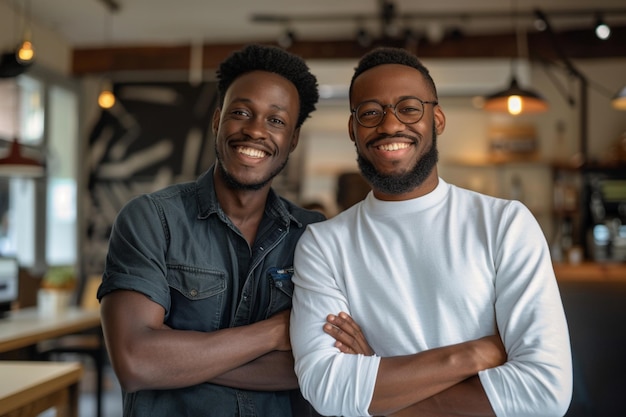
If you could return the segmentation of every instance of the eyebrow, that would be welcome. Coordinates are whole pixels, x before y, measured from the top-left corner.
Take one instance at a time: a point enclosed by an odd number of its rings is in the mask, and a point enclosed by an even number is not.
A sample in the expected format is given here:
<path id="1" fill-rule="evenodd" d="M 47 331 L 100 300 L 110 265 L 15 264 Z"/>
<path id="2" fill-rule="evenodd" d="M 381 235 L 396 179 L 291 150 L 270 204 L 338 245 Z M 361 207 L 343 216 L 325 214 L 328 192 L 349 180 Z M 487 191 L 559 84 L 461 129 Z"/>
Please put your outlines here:
<path id="1" fill-rule="evenodd" d="M 249 98 L 243 97 L 236 97 L 231 100 L 231 103 L 237 103 L 254 104 L 253 100 Z M 287 108 L 280 106 L 276 104 L 270 104 L 270 107 L 278 111 L 285 112 L 287 112 Z"/>

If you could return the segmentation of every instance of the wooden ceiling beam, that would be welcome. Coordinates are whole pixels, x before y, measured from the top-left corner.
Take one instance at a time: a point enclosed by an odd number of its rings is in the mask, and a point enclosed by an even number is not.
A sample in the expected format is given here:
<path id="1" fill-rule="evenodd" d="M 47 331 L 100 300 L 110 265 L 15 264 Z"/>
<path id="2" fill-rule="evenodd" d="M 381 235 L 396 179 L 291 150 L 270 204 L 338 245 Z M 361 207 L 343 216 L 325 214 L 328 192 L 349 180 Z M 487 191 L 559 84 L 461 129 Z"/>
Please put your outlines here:
<path id="1" fill-rule="evenodd" d="M 354 59 L 359 57 L 369 49 L 376 46 L 385 45 L 410 48 L 421 58 L 508 58 L 519 56 L 515 34 L 509 32 L 505 34 L 464 36 L 455 38 L 447 38 L 437 43 L 430 43 L 424 39 L 409 47 L 401 40 L 375 41 L 370 48 L 360 47 L 354 40 L 318 41 L 296 41 L 288 50 L 307 59 Z M 73 51 L 72 71 L 75 76 L 123 71 L 166 71 L 189 70 L 191 58 L 191 45 L 175 45 L 167 46 L 113 47 L 109 48 L 77 49 Z M 565 56 L 569 59 L 576 59 L 626 57 L 626 27 L 614 27 L 610 38 L 604 41 L 598 40 L 590 29 L 574 30 L 556 34 L 557 43 Z M 547 32 L 528 33 L 529 59 L 556 60 L 560 58 Z M 212 70 L 233 51 L 244 47 L 243 43 L 204 44 L 203 49 L 203 69 Z M 273 42 L 263 42 L 269 44 L 276 44 Z"/>

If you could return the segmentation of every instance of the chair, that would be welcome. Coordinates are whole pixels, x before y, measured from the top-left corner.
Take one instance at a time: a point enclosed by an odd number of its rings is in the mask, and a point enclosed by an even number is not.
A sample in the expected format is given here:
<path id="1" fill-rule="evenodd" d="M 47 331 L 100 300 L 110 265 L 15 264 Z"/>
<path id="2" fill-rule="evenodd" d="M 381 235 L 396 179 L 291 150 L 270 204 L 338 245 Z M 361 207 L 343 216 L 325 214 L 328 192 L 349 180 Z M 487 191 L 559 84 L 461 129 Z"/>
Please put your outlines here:
<path id="1" fill-rule="evenodd" d="M 64 336 L 54 339 L 47 340 L 38 344 L 37 349 L 37 353 L 40 358 L 48 360 L 58 360 L 58 355 L 73 353 L 71 354 L 86 355 L 92 359 L 96 370 L 96 417 L 102 417 L 102 401 L 104 378 L 104 368 L 107 359 L 107 355 L 101 328 L 77 334 Z M 96 296 L 97 289 L 101 281 L 101 276 L 90 276 L 85 281 L 79 291 L 80 307 L 88 309 L 99 308 Z"/>

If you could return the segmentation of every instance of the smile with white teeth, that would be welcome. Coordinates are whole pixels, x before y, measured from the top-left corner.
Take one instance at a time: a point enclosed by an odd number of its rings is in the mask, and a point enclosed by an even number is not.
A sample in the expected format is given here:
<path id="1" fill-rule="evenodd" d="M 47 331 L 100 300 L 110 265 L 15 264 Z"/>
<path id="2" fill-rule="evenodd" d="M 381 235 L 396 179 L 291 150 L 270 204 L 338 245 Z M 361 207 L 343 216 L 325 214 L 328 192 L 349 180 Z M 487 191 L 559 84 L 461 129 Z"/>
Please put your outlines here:
<path id="1" fill-rule="evenodd" d="M 411 146 L 411 144 L 402 142 L 404 143 L 393 143 L 377 146 L 377 149 L 385 151 L 395 151 L 403 149 L 405 149 Z"/>
<path id="2" fill-rule="evenodd" d="M 248 147 L 240 146 L 236 148 L 238 152 L 246 156 L 253 158 L 262 158 L 266 156 L 266 152 L 256 149 Z"/>

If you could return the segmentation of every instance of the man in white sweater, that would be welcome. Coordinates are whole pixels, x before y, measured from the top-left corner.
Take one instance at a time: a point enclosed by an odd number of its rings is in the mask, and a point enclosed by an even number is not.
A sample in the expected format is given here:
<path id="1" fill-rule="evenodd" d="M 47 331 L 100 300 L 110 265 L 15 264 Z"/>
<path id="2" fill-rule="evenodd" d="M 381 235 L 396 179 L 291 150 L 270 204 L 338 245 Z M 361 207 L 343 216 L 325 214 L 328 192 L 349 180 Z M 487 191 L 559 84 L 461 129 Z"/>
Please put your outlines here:
<path id="1" fill-rule="evenodd" d="M 445 119 L 432 78 L 416 57 L 401 49 L 379 48 L 362 57 L 350 84 L 349 134 L 356 148 L 360 170 L 373 189 L 363 201 L 325 222 L 309 225 L 298 244 L 295 255 L 294 294 L 290 331 L 296 371 L 302 392 L 321 414 L 349 416 L 383 415 L 406 416 L 561 416 L 567 411 L 572 393 L 572 370 L 568 330 L 545 238 L 534 217 L 522 203 L 486 196 L 450 185 L 438 177 L 436 137 L 444 131 Z"/>

